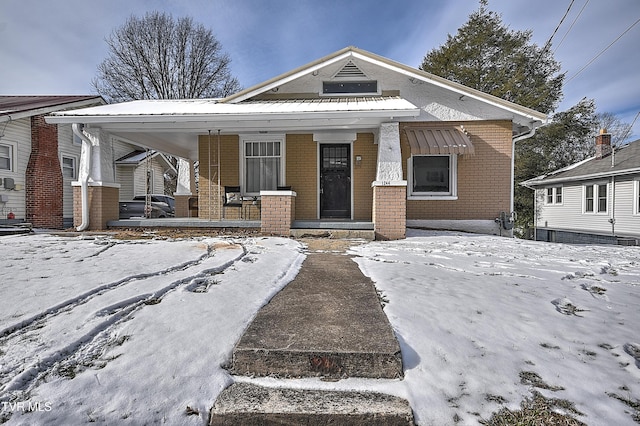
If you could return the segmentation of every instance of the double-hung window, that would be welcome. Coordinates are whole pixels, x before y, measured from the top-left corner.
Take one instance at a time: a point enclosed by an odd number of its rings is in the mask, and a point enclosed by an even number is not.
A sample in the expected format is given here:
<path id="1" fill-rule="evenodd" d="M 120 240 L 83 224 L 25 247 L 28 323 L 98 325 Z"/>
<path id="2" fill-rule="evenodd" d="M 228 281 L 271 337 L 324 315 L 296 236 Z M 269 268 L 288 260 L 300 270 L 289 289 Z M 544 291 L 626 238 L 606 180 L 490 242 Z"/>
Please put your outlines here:
<path id="1" fill-rule="evenodd" d="M 284 169 L 283 165 L 284 153 L 284 138 L 272 139 L 245 139 L 242 140 L 242 152 L 243 170 L 241 178 L 242 182 L 243 192 L 248 195 L 259 195 L 261 190 L 275 190 L 282 184 Z"/>
<path id="2" fill-rule="evenodd" d="M 14 156 L 14 149 L 13 145 L 5 144 L 0 144 L 0 170 L 4 170 L 11 171 L 13 170 Z"/>
<path id="3" fill-rule="evenodd" d="M 62 156 L 62 172 L 64 178 L 72 179 L 76 179 L 77 174 L 76 171 L 76 158 L 74 157 Z"/>
<path id="4" fill-rule="evenodd" d="M 409 161 L 409 196 L 416 198 L 424 197 L 429 198 L 441 197 L 449 199 L 457 197 L 456 173 L 457 159 L 457 155 L 413 155 Z"/>
<path id="5" fill-rule="evenodd" d="M 546 195 L 545 202 L 547 205 L 558 204 L 562 204 L 563 200 L 563 189 L 562 185 L 557 187 L 548 187 L 546 190 Z"/>
<path id="6" fill-rule="evenodd" d="M 584 213 L 606 213 L 608 205 L 608 183 L 602 183 L 600 184 L 592 184 L 584 186 Z"/>

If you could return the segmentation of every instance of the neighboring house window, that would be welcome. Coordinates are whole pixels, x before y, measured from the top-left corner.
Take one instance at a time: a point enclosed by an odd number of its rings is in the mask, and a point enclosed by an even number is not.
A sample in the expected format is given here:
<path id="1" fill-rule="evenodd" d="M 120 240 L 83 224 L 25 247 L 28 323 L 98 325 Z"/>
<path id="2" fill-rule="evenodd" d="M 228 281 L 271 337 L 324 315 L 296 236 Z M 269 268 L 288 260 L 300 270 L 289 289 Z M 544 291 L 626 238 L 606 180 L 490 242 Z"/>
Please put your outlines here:
<path id="1" fill-rule="evenodd" d="M 584 188 L 584 213 L 607 213 L 608 197 L 608 185 L 604 183 L 602 184 L 586 185 Z"/>
<path id="2" fill-rule="evenodd" d="M 242 144 L 243 148 L 243 162 L 242 189 L 245 194 L 254 195 L 259 195 L 260 190 L 276 190 L 281 185 L 284 168 L 283 164 L 284 140 L 248 140 L 244 139 Z"/>
<path id="3" fill-rule="evenodd" d="M 456 177 L 457 159 L 456 155 L 415 155 L 410 158 L 409 164 L 410 196 L 418 197 L 422 196 L 427 197 L 455 197 L 457 193 Z"/>
<path id="4" fill-rule="evenodd" d="M 549 205 L 556 204 L 562 204 L 563 196 L 563 189 L 560 185 L 559 187 L 548 187 L 546 190 L 546 196 L 545 203 Z"/>
<path id="5" fill-rule="evenodd" d="M 13 152 L 14 149 L 12 145 L 0 144 L 0 170 L 4 170 L 11 171 L 13 170 L 14 156 Z"/>
<path id="6" fill-rule="evenodd" d="M 634 214 L 639 215 L 640 215 L 640 178 L 634 181 Z"/>
<path id="7" fill-rule="evenodd" d="M 62 156 L 62 172 L 64 178 L 72 179 L 76 179 L 77 174 L 76 170 L 76 159 L 73 157 Z"/>

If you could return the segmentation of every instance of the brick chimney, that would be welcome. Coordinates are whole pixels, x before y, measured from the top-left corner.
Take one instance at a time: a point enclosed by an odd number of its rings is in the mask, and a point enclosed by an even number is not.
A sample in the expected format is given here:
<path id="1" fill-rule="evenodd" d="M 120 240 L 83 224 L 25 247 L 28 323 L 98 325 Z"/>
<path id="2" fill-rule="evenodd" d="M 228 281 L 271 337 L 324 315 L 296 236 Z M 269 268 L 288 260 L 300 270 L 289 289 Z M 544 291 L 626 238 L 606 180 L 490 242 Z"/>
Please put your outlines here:
<path id="1" fill-rule="evenodd" d="M 610 155 L 612 151 L 611 142 L 611 134 L 607 133 L 607 129 L 601 129 L 599 133 L 595 139 L 596 149 L 595 153 L 596 159 L 601 159 Z"/>

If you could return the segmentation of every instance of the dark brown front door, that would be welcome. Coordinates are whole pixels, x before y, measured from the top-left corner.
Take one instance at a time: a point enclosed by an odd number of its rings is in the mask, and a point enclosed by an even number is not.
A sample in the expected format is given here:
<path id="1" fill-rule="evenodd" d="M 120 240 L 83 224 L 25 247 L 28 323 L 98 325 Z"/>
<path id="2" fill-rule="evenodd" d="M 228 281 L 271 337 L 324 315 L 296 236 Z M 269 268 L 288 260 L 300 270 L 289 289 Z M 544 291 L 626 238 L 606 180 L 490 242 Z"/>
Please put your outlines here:
<path id="1" fill-rule="evenodd" d="M 351 172 L 350 149 L 350 144 L 320 144 L 320 214 L 321 218 L 351 218 L 351 189 L 350 176 Z"/>

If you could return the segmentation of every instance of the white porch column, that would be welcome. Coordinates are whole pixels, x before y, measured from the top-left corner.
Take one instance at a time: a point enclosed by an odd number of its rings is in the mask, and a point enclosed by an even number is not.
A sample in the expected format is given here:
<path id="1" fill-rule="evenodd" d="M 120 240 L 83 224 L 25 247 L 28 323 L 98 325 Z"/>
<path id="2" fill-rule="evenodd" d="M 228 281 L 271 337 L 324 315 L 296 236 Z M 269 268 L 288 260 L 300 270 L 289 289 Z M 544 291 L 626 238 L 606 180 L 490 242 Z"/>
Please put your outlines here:
<path id="1" fill-rule="evenodd" d="M 379 135 L 378 158 L 376 180 L 372 183 L 373 191 L 373 210 L 372 217 L 374 224 L 374 229 L 377 239 L 403 239 L 406 235 L 406 193 L 407 181 L 403 179 L 399 125 L 396 121 L 392 123 L 381 123 Z"/>
<path id="2" fill-rule="evenodd" d="M 195 188 L 191 188 L 195 179 L 194 178 L 193 161 L 178 157 L 178 162 L 177 167 L 178 171 L 176 191 L 174 194 L 176 204 L 175 209 L 176 217 L 197 217 L 197 212 L 194 206 L 197 205 L 197 200 L 190 202 Z"/>
<path id="3" fill-rule="evenodd" d="M 73 182 L 74 192 L 74 226 L 79 226 L 83 221 L 83 210 L 88 209 L 88 230 L 98 230 L 105 229 L 108 221 L 117 220 L 119 216 L 119 189 L 120 185 L 115 182 L 114 156 L 109 134 L 98 129 L 90 129 L 85 127 L 82 131 L 84 135 L 90 143 L 90 153 L 85 149 L 86 145 L 83 144 L 80 162 L 80 170 L 84 171 L 87 175 L 80 174 L 80 179 L 86 179 L 87 190 L 86 195 L 87 199 L 83 204 L 82 182 Z"/>

